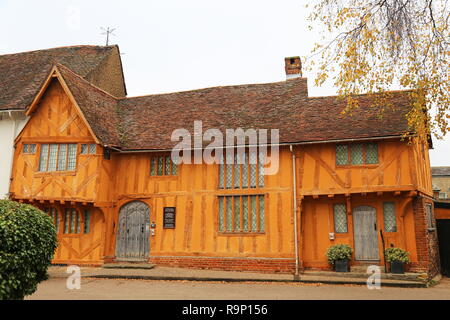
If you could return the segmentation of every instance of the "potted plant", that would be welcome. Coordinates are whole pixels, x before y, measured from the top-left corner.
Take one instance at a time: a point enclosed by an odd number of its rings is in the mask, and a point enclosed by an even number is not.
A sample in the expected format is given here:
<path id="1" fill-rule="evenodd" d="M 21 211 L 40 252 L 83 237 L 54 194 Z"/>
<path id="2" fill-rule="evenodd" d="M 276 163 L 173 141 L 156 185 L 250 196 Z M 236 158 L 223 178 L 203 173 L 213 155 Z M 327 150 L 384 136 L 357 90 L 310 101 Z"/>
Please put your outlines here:
<path id="1" fill-rule="evenodd" d="M 385 257 L 386 261 L 390 263 L 390 269 L 391 273 L 398 274 L 403 274 L 404 272 L 404 268 L 405 264 L 409 263 L 410 261 L 408 252 L 400 248 L 398 248 L 393 247 L 385 250 Z"/>
<path id="2" fill-rule="evenodd" d="M 329 247 L 326 254 L 329 264 L 331 264 L 336 272 L 349 272 L 349 262 L 352 256 L 352 249 L 349 245 L 345 244 L 337 244 Z"/>

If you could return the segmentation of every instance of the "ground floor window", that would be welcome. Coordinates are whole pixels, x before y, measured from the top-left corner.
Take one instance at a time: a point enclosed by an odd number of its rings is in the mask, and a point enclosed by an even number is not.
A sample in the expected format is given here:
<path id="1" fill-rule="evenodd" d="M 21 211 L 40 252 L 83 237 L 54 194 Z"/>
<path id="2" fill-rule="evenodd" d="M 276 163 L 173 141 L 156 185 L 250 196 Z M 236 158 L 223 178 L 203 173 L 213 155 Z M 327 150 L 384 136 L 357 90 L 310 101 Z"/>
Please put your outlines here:
<path id="1" fill-rule="evenodd" d="M 241 232 L 259 233 L 264 232 L 265 210 L 265 200 L 264 195 L 234 195 L 232 196 L 219 196 L 219 232 L 230 233 L 243 233 Z"/>
<path id="2" fill-rule="evenodd" d="M 60 215 L 57 209 L 52 207 L 50 208 L 45 208 L 44 211 L 45 212 L 50 216 L 55 226 L 56 231 L 57 235 L 59 232 L 60 220 Z"/>
<path id="3" fill-rule="evenodd" d="M 393 202 L 384 202 L 383 205 L 384 226 L 384 231 L 387 232 L 396 232 L 397 230 L 396 215 L 395 210 L 395 206 Z"/>
<path id="4" fill-rule="evenodd" d="M 335 204 L 333 209 L 334 213 L 334 232 L 337 233 L 347 233 L 348 231 L 347 218 L 347 211 L 346 204 Z"/>
<path id="5" fill-rule="evenodd" d="M 62 229 L 63 234 L 89 234 L 91 230 L 92 210 L 88 209 L 77 210 L 76 208 L 64 208 L 48 207 L 43 209 L 51 218 L 55 226 L 57 234 L 59 233 L 62 223 L 63 231 Z"/>

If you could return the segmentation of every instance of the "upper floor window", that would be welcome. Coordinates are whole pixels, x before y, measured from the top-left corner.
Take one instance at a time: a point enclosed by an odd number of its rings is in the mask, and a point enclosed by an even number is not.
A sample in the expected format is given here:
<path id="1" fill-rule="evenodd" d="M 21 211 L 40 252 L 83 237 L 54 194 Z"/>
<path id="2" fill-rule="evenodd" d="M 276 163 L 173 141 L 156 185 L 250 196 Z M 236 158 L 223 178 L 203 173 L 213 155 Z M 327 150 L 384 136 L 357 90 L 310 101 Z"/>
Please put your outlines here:
<path id="1" fill-rule="evenodd" d="M 374 164 L 378 164 L 378 143 L 362 143 L 360 144 L 354 144 L 336 145 L 336 165 L 355 165 Z"/>
<path id="2" fill-rule="evenodd" d="M 96 144 L 81 144 L 81 149 L 80 154 L 95 154 L 96 152 Z"/>
<path id="3" fill-rule="evenodd" d="M 60 171 L 71 171 L 75 170 L 76 164 L 76 160 L 77 144 L 41 144 L 40 153 L 39 167 L 39 171 L 43 172 Z"/>
<path id="4" fill-rule="evenodd" d="M 447 194 L 444 192 L 440 192 L 439 195 L 439 199 L 447 199 Z"/>
<path id="5" fill-rule="evenodd" d="M 220 161 L 222 162 L 219 166 L 219 188 L 223 189 L 260 188 L 264 187 L 264 161 L 262 152 L 258 158 L 258 152 L 250 152 L 244 153 L 240 156 L 236 151 L 234 155 L 226 154 L 225 161 Z"/>
<path id="6" fill-rule="evenodd" d="M 35 154 L 36 150 L 36 144 L 23 144 L 22 153 L 27 154 Z"/>
<path id="7" fill-rule="evenodd" d="M 171 160 L 171 156 L 169 155 L 167 156 L 155 156 L 151 158 L 150 165 L 150 172 L 151 176 L 159 176 L 176 175 L 177 173 L 177 165 Z"/>

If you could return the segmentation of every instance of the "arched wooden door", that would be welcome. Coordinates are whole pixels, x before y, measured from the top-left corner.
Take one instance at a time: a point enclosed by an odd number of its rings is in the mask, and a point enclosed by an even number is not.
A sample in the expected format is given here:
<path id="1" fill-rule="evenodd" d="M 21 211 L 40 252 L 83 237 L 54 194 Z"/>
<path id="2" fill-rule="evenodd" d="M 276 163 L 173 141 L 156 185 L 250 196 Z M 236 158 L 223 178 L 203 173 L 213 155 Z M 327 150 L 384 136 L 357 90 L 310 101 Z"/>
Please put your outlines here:
<path id="1" fill-rule="evenodd" d="M 361 206 L 354 209 L 353 214 L 354 235 L 355 251 L 355 260 L 372 261 L 379 260 L 379 255 L 377 223 L 376 212 L 375 208 L 367 206 Z"/>
<path id="2" fill-rule="evenodd" d="M 139 261 L 146 260 L 149 256 L 150 210 L 148 206 L 144 203 L 139 201 L 133 201 L 122 206 L 119 213 L 118 229 L 116 243 L 116 260 Z"/>

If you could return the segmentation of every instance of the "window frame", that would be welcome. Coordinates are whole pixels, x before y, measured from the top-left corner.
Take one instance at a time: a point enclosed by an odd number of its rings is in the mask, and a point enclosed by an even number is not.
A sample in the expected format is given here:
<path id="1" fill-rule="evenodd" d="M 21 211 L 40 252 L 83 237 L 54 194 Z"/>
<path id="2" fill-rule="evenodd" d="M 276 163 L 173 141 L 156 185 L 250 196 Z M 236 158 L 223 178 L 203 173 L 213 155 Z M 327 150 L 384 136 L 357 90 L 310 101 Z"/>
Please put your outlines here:
<path id="1" fill-rule="evenodd" d="M 340 203 L 333 203 L 331 207 L 332 207 L 333 226 L 333 233 L 335 233 L 337 235 L 347 235 L 349 232 L 349 217 L 348 213 L 347 204 L 343 202 L 338 202 Z M 344 232 L 338 232 L 336 228 L 336 215 L 335 208 L 339 205 L 345 206 L 344 207 L 345 211 L 346 227 L 346 231 Z"/>
<path id="2" fill-rule="evenodd" d="M 93 155 L 97 154 L 97 144 L 95 143 L 82 143 L 80 144 L 79 153 L 80 155 L 85 156 Z M 83 147 L 86 146 L 86 152 L 83 152 Z M 92 151 L 91 148 L 94 147 L 93 152 L 90 151 Z"/>
<path id="3" fill-rule="evenodd" d="M 398 232 L 398 225 L 397 216 L 398 218 L 397 211 L 397 207 L 395 202 L 393 201 L 383 201 L 382 204 L 383 223 L 383 232 L 388 233 L 394 233 Z M 390 231 L 386 230 L 386 224 L 385 205 L 387 204 L 392 204 L 393 208 L 394 217 L 395 221 L 395 231 Z"/>
<path id="4" fill-rule="evenodd" d="M 156 153 L 158 154 L 154 154 L 149 157 L 149 174 L 150 178 L 163 178 L 176 177 L 179 175 L 180 165 L 176 164 L 172 161 L 171 154 L 161 153 Z M 170 159 L 170 165 L 169 169 L 170 173 L 166 175 L 166 161 L 169 157 Z M 158 174 L 158 168 L 159 160 L 162 159 L 162 174 Z M 155 169 L 154 173 L 152 173 L 153 165 L 153 160 L 155 160 L 155 165 L 154 169 Z"/>
<path id="5" fill-rule="evenodd" d="M 266 234 L 267 226 L 266 222 L 267 210 L 267 194 L 256 193 L 254 194 L 219 194 L 216 198 L 217 203 L 216 208 L 216 220 L 217 224 L 216 233 L 220 236 L 257 236 Z M 231 199 L 231 232 L 228 228 L 227 208 L 227 199 Z M 236 198 L 239 198 L 239 230 L 236 230 L 236 215 L 235 211 L 236 207 Z M 252 220 L 252 197 L 255 197 L 255 218 Z M 244 203 L 247 202 L 246 210 L 247 212 L 247 218 L 245 224 L 244 213 Z M 256 224 L 256 231 L 251 227 L 254 220 Z M 223 219 L 221 224 L 221 215 L 220 208 L 222 207 Z M 263 210 L 261 210 L 261 204 L 263 204 Z M 247 230 L 245 230 L 245 225 L 247 226 Z M 223 200 L 221 203 L 221 197 Z"/>
<path id="6" fill-rule="evenodd" d="M 250 164 L 250 150 L 246 147 L 244 151 L 245 155 L 245 164 L 238 164 L 237 149 L 234 150 L 233 159 L 233 164 L 229 164 L 223 161 L 227 156 L 225 148 L 223 151 L 223 157 L 221 163 L 217 165 L 217 172 L 218 176 L 217 183 L 217 189 L 222 191 L 229 190 L 256 190 L 265 188 L 267 184 L 266 177 L 264 174 L 264 169 L 265 167 L 264 162 L 261 166 L 260 157 L 261 153 L 257 150 L 256 160 L 256 164 Z M 230 186 L 228 186 L 227 172 L 231 171 L 231 179 Z M 252 184 L 252 171 L 256 172 L 254 176 L 255 185 Z M 239 179 L 236 179 L 236 172 L 239 176 Z M 269 150 L 265 156 L 268 157 Z M 245 174 L 247 178 L 243 178 Z"/>
<path id="7" fill-rule="evenodd" d="M 343 167 L 374 167 L 379 166 L 380 162 L 380 143 L 376 141 L 377 142 L 361 142 L 341 143 L 337 143 L 334 148 L 335 158 L 335 166 L 340 168 Z M 354 146 L 361 145 L 362 147 L 362 154 L 363 164 L 353 164 L 351 154 Z M 367 146 L 371 144 L 376 145 L 377 151 L 377 163 L 367 163 Z M 338 164 L 338 151 L 337 153 L 338 146 L 345 146 L 347 149 L 347 160 L 346 164 Z"/>
<path id="8" fill-rule="evenodd" d="M 38 143 L 40 144 L 37 150 L 37 154 L 36 161 L 37 161 L 36 168 L 36 174 L 42 175 L 53 174 L 75 174 L 77 170 L 78 159 L 79 145 L 78 143 L 68 142 L 57 143 L 49 142 Z M 55 170 L 48 171 L 50 160 L 50 145 L 57 145 L 56 155 L 55 162 Z M 59 164 L 60 149 L 61 145 L 67 145 L 66 149 L 65 170 L 58 170 Z M 47 147 L 47 157 L 45 166 L 45 170 L 41 170 L 42 149 L 45 144 Z M 74 159 L 74 168 L 69 170 L 70 157 L 69 156 L 70 144 L 75 146 L 74 156 L 73 161 Z"/>
<path id="9" fill-rule="evenodd" d="M 23 143 L 22 146 L 22 154 L 28 154 L 26 155 L 36 154 L 37 148 L 37 144 L 35 143 Z M 34 151 L 30 151 L 32 150 L 28 148 L 32 148 L 30 147 L 34 146 Z"/>

